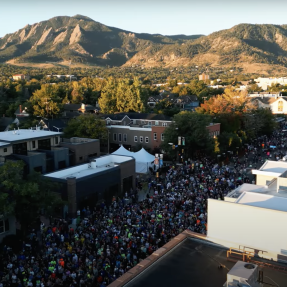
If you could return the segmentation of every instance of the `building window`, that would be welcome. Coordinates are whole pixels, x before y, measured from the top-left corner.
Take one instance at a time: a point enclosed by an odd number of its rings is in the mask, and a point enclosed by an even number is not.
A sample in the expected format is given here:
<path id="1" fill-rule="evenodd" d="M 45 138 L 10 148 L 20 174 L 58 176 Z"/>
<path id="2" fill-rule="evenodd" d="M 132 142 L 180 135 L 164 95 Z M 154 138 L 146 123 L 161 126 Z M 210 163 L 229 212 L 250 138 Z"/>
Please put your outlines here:
<path id="1" fill-rule="evenodd" d="M 282 112 L 283 110 L 283 101 L 278 101 L 278 112 Z"/>
<path id="2" fill-rule="evenodd" d="M 162 126 L 166 127 L 168 125 L 166 124 L 168 123 L 164 122 L 163 121 Z"/>
<path id="3" fill-rule="evenodd" d="M 155 125 L 158 126 L 159 124 L 159 122 L 157 121 L 155 121 Z"/>
<path id="4" fill-rule="evenodd" d="M 122 134 L 120 132 L 118 135 L 118 141 L 121 142 L 122 140 Z"/>
<path id="5" fill-rule="evenodd" d="M 82 155 L 80 158 L 79 156 L 79 160 L 82 161 L 83 159 Z"/>
<path id="6" fill-rule="evenodd" d="M 151 126 L 152 124 L 152 122 L 148 122 L 148 125 Z"/>
<path id="7" fill-rule="evenodd" d="M 35 141 L 32 141 L 32 147 L 33 149 L 37 147 L 36 146 Z"/>
<path id="8" fill-rule="evenodd" d="M 142 124 L 145 124 L 145 121 L 141 121 Z"/>
<path id="9" fill-rule="evenodd" d="M 161 137 L 161 141 L 164 141 L 164 134 L 162 132 Z"/>
<path id="10" fill-rule="evenodd" d="M 140 136 L 140 143 L 143 143 L 143 136 Z"/>
<path id="11" fill-rule="evenodd" d="M 123 134 L 123 142 L 127 142 L 127 134 Z"/>
<path id="12" fill-rule="evenodd" d="M 7 148 L 4 148 L 4 152 L 7 152 Z"/>
<path id="13" fill-rule="evenodd" d="M 115 132 L 113 135 L 113 140 L 116 141 L 117 141 L 117 134 Z"/>
<path id="14" fill-rule="evenodd" d="M 145 137 L 145 143 L 149 143 L 149 137 Z"/>
<path id="15" fill-rule="evenodd" d="M 0 234 L 5 232 L 9 231 L 9 221 L 7 218 L 4 222 L 4 220 L 0 220 Z"/>
<path id="16" fill-rule="evenodd" d="M 134 142 L 138 142 L 138 137 L 136 136 L 134 136 Z"/>
<path id="17" fill-rule="evenodd" d="M 154 140 L 157 140 L 157 133 L 154 133 Z"/>
<path id="18" fill-rule="evenodd" d="M 57 136 L 55 139 L 55 143 L 56 145 L 59 144 L 59 138 Z"/>
<path id="19" fill-rule="evenodd" d="M 133 120 L 133 123 L 135 126 L 137 122 L 135 121 L 137 120 Z"/>

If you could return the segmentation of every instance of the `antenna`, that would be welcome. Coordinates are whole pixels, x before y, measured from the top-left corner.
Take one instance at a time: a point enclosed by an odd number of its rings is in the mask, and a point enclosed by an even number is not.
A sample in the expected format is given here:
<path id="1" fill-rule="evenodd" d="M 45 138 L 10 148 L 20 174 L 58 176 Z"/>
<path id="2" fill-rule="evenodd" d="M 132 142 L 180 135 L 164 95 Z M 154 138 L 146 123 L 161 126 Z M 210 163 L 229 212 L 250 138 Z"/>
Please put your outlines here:
<path id="1" fill-rule="evenodd" d="M 60 129 L 61 129 L 63 128 L 59 128 L 55 126 L 52 126 L 58 130 L 58 133 Z"/>

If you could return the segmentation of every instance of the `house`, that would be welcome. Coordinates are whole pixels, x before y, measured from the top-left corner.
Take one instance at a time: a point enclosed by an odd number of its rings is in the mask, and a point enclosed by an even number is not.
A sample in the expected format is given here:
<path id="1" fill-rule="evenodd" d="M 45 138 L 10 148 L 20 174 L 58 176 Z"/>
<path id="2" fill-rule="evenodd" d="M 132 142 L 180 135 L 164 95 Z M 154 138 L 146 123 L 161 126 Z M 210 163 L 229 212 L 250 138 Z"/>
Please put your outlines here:
<path id="1" fill-rule="evenodd" d="M 199 105 L 199 101 L 196 95 L 184 95 L 186 96 L 181 96 L 176 99 L 176 106 L 177 106 L 183 111 L 194 111 Z"/>
<path id="2" fill-rule="evenodd" d="M 259 78 L 253 80 L 257 83 L 258 86 L 264 90 L 267 90 L 269 86 L 271 86 L 273 84 L 287 85 L 287 77 L 275 78 L 263 78 L 259 77 Z"/>
<path id="3" fill-rule="evenodd" d="M 22 74 L 16 74 L 12 76 L 13 80 L 17 80 L 15 81 L 20 80 L 30 80 L 30 76 Z"/>
<path id="4" fill-rule="evenodd" d="M 10 117 L 6 117 L 4 115 L 1 119 L 0 117 L 0 132 L 8 130 L 10 125 L 12 125 L 14 123 L 14 119 Z"/>
<path id="5" fill-rule="evenodd" d="M 29 113 L 27 111 L 27 107 L 22 107 L 24 106 L 20 105 L 19 106 L 17 109 L 14 114 L 15 114 L 16 118 L 23 117 L 29 117 Z"/>
<path id="6" fill-rule="evenodd" d="M 280 96 L 276 95 L 275 96 L 267 94 L 265 95 L 261 94 L 256 97 L 252 95 L 251 100 L 254 104 L 256 106 L 259 108 L 267 108 L 271 110 L 273 114 L 287 114 L 287 97 Z"/>
<path id="7" fill-rule="evenodd" d="M 63 132 L 64 128 L 67 126 L 68 120 L 64 119 L 48 119 L 42 118 L 39 122 L 39 126 L 43 129 L 49 131 L 59 132 L 59 131 Z"/>
<path id="8" fill-rule="evenodd" d="M 156 104 L 163 100 L 168 101 L 172 104 L 173 104 L 177 101 L 175 100 L 179 97 L 175 94 L 171 93 L 164 90 L 158 95 L 152 96 L 149 97 L 147 102 L 148 106 L 153 107 L 151 108 L 155 107 Z"/>
<path id="9" fill-rule="evenodd" d="M 98 110 L 94 106 L 81 103 L 83 104 L 64 104 L 63 107 L 64 112 L 63 113 L 63 117 L 66 118 L 73 118 L 78 116 L 82 114 L 89 113 L 96 113 Z"/>

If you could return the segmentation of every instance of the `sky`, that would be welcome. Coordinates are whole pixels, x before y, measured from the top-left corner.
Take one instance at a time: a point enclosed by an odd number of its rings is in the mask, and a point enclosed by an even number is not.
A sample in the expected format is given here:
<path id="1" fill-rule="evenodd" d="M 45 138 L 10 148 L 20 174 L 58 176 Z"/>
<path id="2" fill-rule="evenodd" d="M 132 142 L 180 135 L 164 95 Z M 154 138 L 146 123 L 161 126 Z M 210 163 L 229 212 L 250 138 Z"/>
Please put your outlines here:
<path id="1" fill-rule="evenodd" d="M 47 0 L 0 0 L 0 38 L 9 33 L 13 33 L 22 28 L 28 24 L 32 24 L 49 19 L 56 16 L 72 16 L 79 14 L 89 17 L 96 21 L 106 25 L 138 33 L 145 33 L 169 35 L 181 34 L 190 35 L 200 34 L 207 35 L 213 32 L 230 28 L 235 25 L 242 23 L 265 24 L 287 24 L 286 13 L 287 5 L 287 1 L 281 0 L 274 0 L 270 1 L 264 0 L 190 0 Z"/>

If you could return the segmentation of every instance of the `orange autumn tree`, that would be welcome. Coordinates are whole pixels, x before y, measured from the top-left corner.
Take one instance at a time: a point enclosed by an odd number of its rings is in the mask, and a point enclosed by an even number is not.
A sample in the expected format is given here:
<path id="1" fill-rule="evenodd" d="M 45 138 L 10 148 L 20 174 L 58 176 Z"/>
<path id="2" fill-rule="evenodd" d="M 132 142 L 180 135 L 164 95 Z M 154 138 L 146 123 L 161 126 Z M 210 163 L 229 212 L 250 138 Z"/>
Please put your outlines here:
<path id="1" fill-rule="evenodd" d="M 209 114 L 213 115 L 220 114 L 232 113 L 241 114 L 249 112 L 254 110 L 255 106 L 251 102 L 248 96 L 248 91 L 238 91 L 230 86 L 225 89 L 224 94 L 213 97 L 206 101 L 199 107 L 196 110 L 198 113 Z"/>

